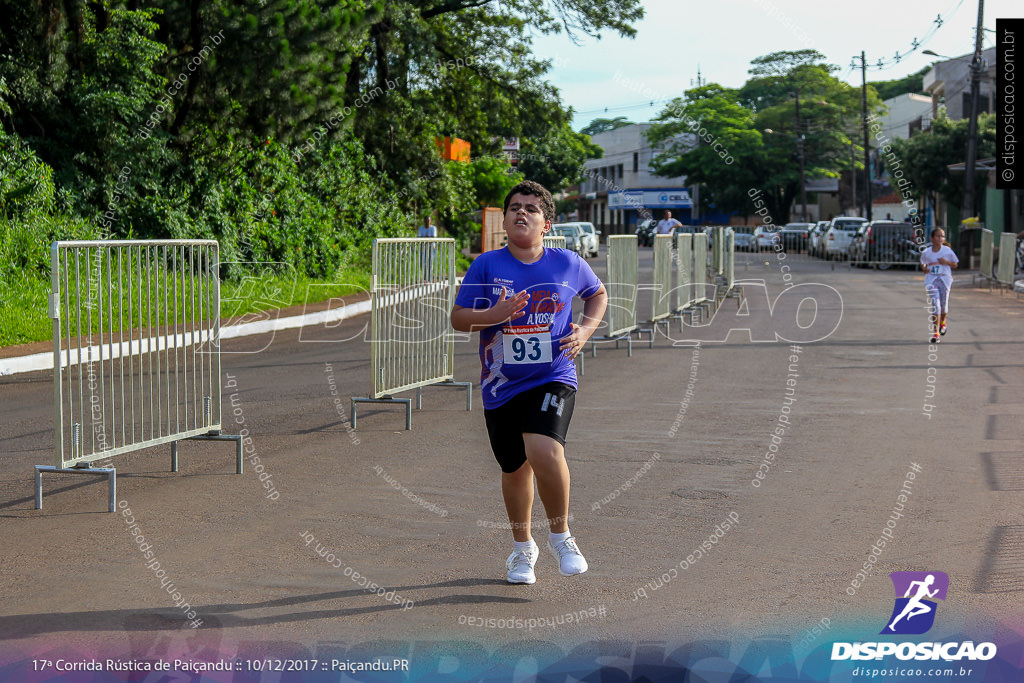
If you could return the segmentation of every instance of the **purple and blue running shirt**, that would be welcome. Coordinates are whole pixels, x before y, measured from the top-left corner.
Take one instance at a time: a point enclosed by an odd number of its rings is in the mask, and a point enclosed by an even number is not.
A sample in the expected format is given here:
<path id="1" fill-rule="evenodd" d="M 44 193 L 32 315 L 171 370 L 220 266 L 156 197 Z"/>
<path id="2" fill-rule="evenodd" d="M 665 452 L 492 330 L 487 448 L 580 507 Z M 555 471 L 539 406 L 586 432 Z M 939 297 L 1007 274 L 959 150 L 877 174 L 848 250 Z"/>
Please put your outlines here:
<path id="1" fill-rule="evenodd" d="M 456 306 L 473 309 L 486 309 L 495 305 L 502 296 L 504 286 L 507 299 L 524 290 L 530 294 L 529 303 L 518 318 L 480 331 L 481 384 L 484 409 L 497 408 L 517 394 L 555 380 L 577 388 L 576 365 L 559 348 L 560 340 L 571 332 L 573 296 L 590 297 L 600 289 L 601 283 L 588 264 L 575 252 L 558 248 L 546 248 L 538 261 L 527 265 L 514 257 L 506 248 L 482 254 L 474 261 L 465 276 L 455 301 Z"/>

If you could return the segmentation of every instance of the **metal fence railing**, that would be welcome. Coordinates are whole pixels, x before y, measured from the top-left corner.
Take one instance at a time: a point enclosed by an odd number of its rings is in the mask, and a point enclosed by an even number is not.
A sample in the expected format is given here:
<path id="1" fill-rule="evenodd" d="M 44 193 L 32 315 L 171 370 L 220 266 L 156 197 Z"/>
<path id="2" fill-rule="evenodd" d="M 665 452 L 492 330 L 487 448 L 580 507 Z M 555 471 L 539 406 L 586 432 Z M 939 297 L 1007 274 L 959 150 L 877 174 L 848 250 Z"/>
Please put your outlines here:
<path id="1" fill-rule="evenodd" d="M 590 338 L 592 355 L 596 357 L 597 341 L 615 341 L 616 349 L 621 340 L 627 343 L 628 355 L 632 356 L 631 335 L 638 327 L 637 316 L 638 270 L 638 240 L 636 235 L 609 235 L 607 242 L 607 263 L 606 290 L 608 294 L 608 302 L 604 321 L 606 325 L 604 336 Z"/>
<path id="2" fill-rule="evenodd" d="M 981 235 L 980 276 L 990 281 L 993 277 L 994 255 L 994 233 L 988 229 L 981 229 Z"/>
<path id="3" fill-rule="evenodd" d="M 455 240 L 448 238 L 384 238 L 374 240 L 372 253 L 371 344 L 373 397 L 352 397 L 351 402 L 351 424 L 356 428 L 358 403 L 404 403 L 406 410 L 406 429 L 411 429 L 411 398 L 395 398 L 394 394 L 417 389 L 417 408 L 422 408 L 422 388 L 429 385 L 461 387 L 467 389 L 467 410 L 471 409 L 472 382 L 453 382 L 454 337 L 449 318 L 455 296 Z"/>
<path id="4" fill-rule="evenodd" d="M 219 248 L 213 240 L 56 241 L 51 248 L 51 287 L 49 311 L 53 327 L 55 430 L 54 466 L 36 465 L 36 509 L 42 508 L 42 472 L 80 473 L 107 476 L 110 483 L 110 512 L 114 511 L 117 471 L 113 466 L 91 467 L 92 463 L 153 446 L 171 443 L 171 471 L 177 471 L 177 441 L 192 438 L 236 441 L 236 472 L 242 473 L 242 436 L 221 434 L 221 404 Z"/>
<path id="5" fill-rule="evenodd" d="M 729 231 L 725 248 L 725 254 L 724 258 L 725 262 L 724 271 L 724 275 L 726 282 L 727 291 L 731 293 L 735 285 L 735 232 Z"/>
<path id="6" fill-rule="evenodd" d="M 566 248 L 566 240 L 565 236 L 559 235 L 545 235 L 543 238 L 543 248 Z"/>
<path id="7" fill-rule="evenodd" d="M 728 229 L 722 226 L 716 226 L 711 229 L 710 237 L 712 256 L 712 271 L 714 275 L 719 276 L 723 275 L 725 270 L 726 250 L 726 241 L 725 236 Z"/>
<path id="8" fill-rule="evenodd" d="M 672 247 L 673 237 L 669 234 L 655 235 L 653 261 L 653 284 L 651 322 L 655 323 L 669 317 L 672 311 L 671 302 L 672 297 L 673 267 L 672 261 L 673 251 Z"/>
<path id="9" fill-rule="evenodd" d="M 693 292 L 692 303 L 701 305 L 709 300 L 707 296 L 708 274 L 708 235 L 704 233 L 693 234 Z"/>
<path id="10" fill-rule="evenodd" d="M 693 262 L 693 235 L 686 233 L 680 233 L 675 236 L 676 242 L 677 275 L 676 294 L 676 311 L 690 310 L 693 304 L 693 289 L 692 284 Z"/>
<path id="11" fill-rule="evenodd" d="M 998 265 L 995 280 L 1001 284 L 1012 288 L 1015 265 L 1016 235 L 1009 232 L 1004 232 L 1000 235 Z"/>

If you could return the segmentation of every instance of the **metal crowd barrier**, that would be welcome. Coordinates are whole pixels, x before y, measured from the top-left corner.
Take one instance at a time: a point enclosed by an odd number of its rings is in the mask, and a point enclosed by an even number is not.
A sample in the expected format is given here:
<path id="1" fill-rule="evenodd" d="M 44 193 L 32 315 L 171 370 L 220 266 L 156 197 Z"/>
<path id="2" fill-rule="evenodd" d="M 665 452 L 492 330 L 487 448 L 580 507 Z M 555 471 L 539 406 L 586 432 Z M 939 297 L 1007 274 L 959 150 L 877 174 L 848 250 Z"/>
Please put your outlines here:
<path id="1" fill-rule="evenodd" d="M 725 266 L 725 249 L 726 241 L 724 236 L 726 233 L 726 228 L 721 226 L 716 226 L 711 229 L 712 270 L 714 275 L 719 276 L 724 274 Z"/>
<path id="2" fill-rule="evenodd" d="M 694 261 L 693 272 L 693 281 L 694 295 L 692 301 L 694 305 L 704 305 L 710 301 L 706 296 L 708 281 L 708 235 L 704 233 L 693 234 L 693 257 Z"/>
<path id="3" fill-rule="evenodd" d="M 472 407 L 472 382 L 453 382 L 454 337 L 449 317 L 455 298 L 455 240 L 450 238 L 387 238 L 374 240 L 372 253 L 371 342 L 373 397 L 352 397 L 351 402 L 351 424 L 357 426 L 357 403 L 404 404 L 406 409 L 406 430 L 411 429 L 411 398 L 395 398 L 394 394 L 417 389 L 417 409 L 422 408 L 422 388 L 429 385 L 466 388 L 467 392 L 467 411 Z"/>
<path id="4" fill-rule="evenodd" d="M 981 277 L 991 281 L 993 278 L 994 254 L 994 233 L 988 229 L 981 229 L 981 260 L 979 269 Z"/>
<path id="5" fill-rule="evenodd" d="M 606 289 L 608 293 L 608 304 L 605 316 L 607 327 L 606 334 L 601 337 L 590 337 L 592 356 L 596 356 L 597 350 L 596 341 L 614 341 L 618 349 L 620 341 L 627 341 L 628 356 L 632 355 L 631 335 L 638 327 L 637 316 L 638 268 L 638 243 L 636 235 L 610 235 L 607 241 L 607 266 Z"/>
<path id="6" fill-rule="evenodd" d="M 677 265 L 676 312 L 691 311 L 694 303 L 694 297 L 692 281 L 693 273 L 693 235 L 686 233 L 678 233 L 676 237 L 676 251 Z"/>
<path id="7" fill-rule="evenodd" d="M 726 246 L 724 275 L 726 280 L 726 286 L 729 293 L 733 291 L 735 284 L 735 233 L 730 231 L 728 234 L 728 240 Z"/>
<path id="8" fill-rule="evenodd" d="M 109 511 L 115 510 L 116 468 L 105 463 L 93 468 L 92 463 L 160 444 L 171 443 L 171 471 L 177 471 L 177 441 L 184 439 L 227 440 L 236 441 L 236 472 L 242 473 L 242 436 L 221 434 L 221 398 L 219 253 L 216 240 L 109 240 L 105 241 L 58 241 L 51 245 L 51 290 L 48 312 L 53 322 L 55 427 L 54 466 L 35 466 L 36 509 L 42 509 L 42 473 L 51 472 L 98 475 L 109 478 Z"/>
<path id="9" fill-rule="evenodd" d="M 543 248 L 566 248 L 566 240 L 565 236 L 559 235 L 545 235 L 543 238 Z"/>
<path id="10" fill-rule="evenodd" d="M 1016 238 L 1015 234 L 1008 232 L 1003 232 L 1000 236 L 1000 250 L 997 271 L 995 279 L 998 283 L 1012 288 L 1015 262 Z"/>
<path id="11" fill-rule="evenodd" d="M 667 318 L 672 314 L 671 305 L 673 274 L 672 260 L 673 252 L 672 247 L 673 237 L 669 234 L 656 235 L 653 247 L 654 252 L 653 275 L 652 310 L 650 322 L 656 326 L 658 322 Z"/>

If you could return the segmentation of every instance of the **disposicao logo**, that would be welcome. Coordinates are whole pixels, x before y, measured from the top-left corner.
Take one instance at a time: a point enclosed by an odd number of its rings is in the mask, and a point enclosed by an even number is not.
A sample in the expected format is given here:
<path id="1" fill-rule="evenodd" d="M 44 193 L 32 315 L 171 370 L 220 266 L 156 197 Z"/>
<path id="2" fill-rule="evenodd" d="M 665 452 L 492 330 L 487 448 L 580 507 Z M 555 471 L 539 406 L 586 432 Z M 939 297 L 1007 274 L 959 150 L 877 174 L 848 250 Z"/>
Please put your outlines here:
<path id="1" fill-rule="evenodd" d="M 950 577 L 946 573 L 938 571 L 903 571 L 890 573 L 895 592 L 895 600 L 893 610 L 881 635 L 918 635 L 926 633 L 933 627 L 938 604 L 935 600 L 946 600 Z M 972 641 L 948 642 L 833 642 L 831 660 L 880 660 L 887 656 L 894 655 L 900 660 L 986 661 L 996 657 L 997 649 L 994 643 L 984 642 L 976 644 Z"/>
<path id="2" fill-rule="evenodd" d="M 887 625 L 879 634 L 893 634 L 910 635 L 923 634 L 932 628 L 936 614 L 937 604 L 932 598 L 945 601 L 948 589 L 949 579 L 946 573 L 939 571 L 920 572 L 908 571 L 899 571 L 890 573 L 896 595 L 894 608 Z"/>

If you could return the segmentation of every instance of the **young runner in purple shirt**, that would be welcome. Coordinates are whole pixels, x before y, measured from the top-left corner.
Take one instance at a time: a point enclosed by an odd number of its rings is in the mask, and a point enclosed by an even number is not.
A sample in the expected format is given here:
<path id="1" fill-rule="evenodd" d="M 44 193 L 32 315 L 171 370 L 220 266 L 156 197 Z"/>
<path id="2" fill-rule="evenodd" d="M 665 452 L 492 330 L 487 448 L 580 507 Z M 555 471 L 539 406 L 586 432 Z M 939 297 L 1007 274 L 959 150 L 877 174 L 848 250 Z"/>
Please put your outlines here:
<path id="1" fill-rule="evenodd" d="M 564 444 L 575 401 L 577 382 L 574 359 L 599 325 L 607 305 L 607 291 L 586 262 L 572 251 L 543 248 L 543 236 L 550 230 L 555 208 L 550 193 L 536 182 L 524 181 L 511 190 L 505 200 L 504 228 L 509 238 L 506 248 L 481 255 L 468 270 L 450 315 L 455 330 L 481 332 L 482 392 L 490 446 L 502 470 L 502 492 L 514 539 L 513 550 L 506 563 L 508 582 L 533 584 L 539 549 L 532 538 L 530 526 L 534 481 L 548 516 L 549 532 L 548 549 L 557 558 L 562 576 L 584 573 L 589 567 L 568 527 L 569 475 L 564 453 Z M 572 299 L 577 295 L 585 301 L 581 324 L 572 323 Z"/>

